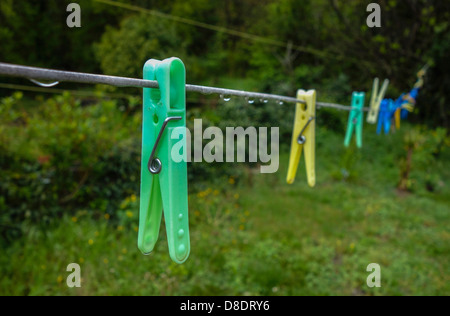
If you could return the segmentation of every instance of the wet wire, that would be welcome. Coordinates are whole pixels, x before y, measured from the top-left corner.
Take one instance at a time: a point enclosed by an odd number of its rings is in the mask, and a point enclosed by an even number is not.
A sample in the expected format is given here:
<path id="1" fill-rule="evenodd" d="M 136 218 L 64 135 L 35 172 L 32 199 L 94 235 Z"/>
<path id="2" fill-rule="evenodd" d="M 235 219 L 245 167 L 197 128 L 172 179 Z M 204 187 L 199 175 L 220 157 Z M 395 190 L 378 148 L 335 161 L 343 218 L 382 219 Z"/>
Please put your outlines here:
<path id="1" fill-rule="evenodd" d="M 27 78 L 37 85 L 45 87 L 52 87 L 61 82 L 69 82 L 89 84 L 100 84 L 121 87 L 150 88 L 160 88 L 157 81 L 132 78 L 85 73 L 50 69 L 34 67 L 5 63 L 0 63 L 0 75 Z M 284 103 L 300 103 L 304 104 L 305 102 L 293 97 L 272 94 L 220 88 L 197 85 L 186 84 L 186 91 L 204 94 L 219 94 L 224 98 L 228 98 L 232 96 L 243 97 L 249 100 L 271 100 L 276 101 L 281 104 Z M 332 108 L 349 111 L 354 107 L 332 103 L 316 102 L 317 108 Z M 50 83 L 44 83 L 38 80 L 52 81 Z M 368 108 L 363 108 L 364 111 L 368 111 Z"/>

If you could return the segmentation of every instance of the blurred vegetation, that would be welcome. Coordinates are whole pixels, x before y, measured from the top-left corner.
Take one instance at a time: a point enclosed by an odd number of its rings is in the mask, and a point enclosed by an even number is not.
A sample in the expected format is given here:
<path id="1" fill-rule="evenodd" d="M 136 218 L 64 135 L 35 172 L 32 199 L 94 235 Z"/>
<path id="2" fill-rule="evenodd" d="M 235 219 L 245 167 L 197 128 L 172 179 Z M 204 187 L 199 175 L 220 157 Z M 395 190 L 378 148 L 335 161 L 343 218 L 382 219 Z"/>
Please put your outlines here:
<path id="1" fill-rule="evenodd" d="M 65 24 L 67 13 L 64 9 L 70 1 L 23 1 L 3 0 L 0 6 L 0 61 L 70 70 L 140 77 L 142 66 L 148 58 L 181 57 L 187 66 L 188 83 L 218 85 L 234 88 L 244 88 L 293 95 L 298 88 L 316 88 L 322 98 L 331 95 L 336 101 L 355 90 L 368 90 L 374 77 L 389 78 L 392 82 L 387 96 L 394 98 L 410 90 L 415 81 L 417 71 L 427 63 L 431 66 L 426 78 L 426 83 L 419 95 L 418 111 L 411 119 L 417 122 L 449 127 L 448 91 L 450 67 L 447 61 L 450 51 L 450 2 L 437 0 L 378 1 L 382 11 L 382 28 L 368 28 L 366 6 L 372 1 L 306 0 L 231 0 L 227 1 L 135 0 L 106 1 L 98 0 L 78 0 L 82 10 L 82 28 L 68 29 Z M 248 85 L 243 84 L 241 78 L 249 78 Z M 115 2 L 133 7 L 113 6 Z M 193 103 L 198 105 L 201 101 L 198 97 Z"/>
<path id="2" fill-rule="evenodd" d="M 136 246 L 139 201 L 140 133 L 141 112 L 111 99 L 92 104 L 84 104 L 69 94 L 32 102 L 18 93 L 1 101 L 0 209 L 1 221 L 0 294 L 27 295 L 120 295 L 124 294 L 165 295 L 444 295 L 449 293 L 448 271 L 450 203 L 448 159 L 450 140 L 443 129 L 432 130 L 404 123 L 397 133 L 381 136 L 376 134 L 374 125 L 365 126 L 364 149 L 343 148 L 341 130 L 348 113 L 327 110 L 325 117 L 330 124 L 317 125 L 317 188 L 307 187 L 302 160 L 294 186 L 285 185 L 289 134 L 282 137 L 280 171 L 274 174 L 261 174 L 250 165 L 233 163 L 209 164 L 205 162 L 189 164 L 189 200 L 192 252 L 188 261 L 180 267 L 169 260 L 164 227 L 157 248 L 149 257 L 140 255 Z M 251 117 L 264 123 L 268 114 L 278 117 L 281 106 L 273 103 L 244 105 L 235 100 L 222 103 L 217 111 L 204 113 L 206 126 L 215 124 L 222 116 L 223 122 L 246 125 Z M 67 262 L 78 262 L 82 268 L 82 288 L 70 290 L 65 284 Z M 367 289 L 365 268 L 372 261 L 382 265 L 382 288 Z M 188 116 L 193 118 L 199 115 L 194 108 Z M 399 187 L 399 179 L 406 182 L 406 187 Z M 405 168 L 409 170 L 408 177 L 403 176 Z"/>
<path id="3" fill-rule="evenodd" d="M 117 105 L 115 101 L 105 101 L 89 106 L 82 106 L 79 101 L 67 94 L 43 101 L 40 105 L 27 111 L 23 102 L 21 93 L 17 93 L 12 96 L 1 100 L 0 113 L 0 134 L 1 144 L 0 167 L 2 171 L 0 210 L 3 221 L 19 223 L 28 218 L 34 221 L 47 222 L 50 218 L 59 217 L 74 206 L 84 205 L 99 209 L 105 212 L 112 211 L 112 203 L 121 199 L 126 195 L 136 191 L 139 181 L 139 169 L 140 141 L 138 137 L 129 137 L 131 130 L 137 135 L 141 117 L 127 115 Z"/>
<path id="4" fill-rule="evenodd" d="M 376 135 L 374 125 L 364 125 L 364 148 L 342 147 L 348 113 L 322 107 L 317 115 L 316 148 L 317 187 L 311 190 L 306 184 L 302 157 L 295 185 L 285 185 L 293 113 L 289 105 L 269 101 L 188 94 L 187 126 L 192 130 L 194 119 L 202 118 L 203 129 L 209 126 L 280 127 L 280 172 L 260 175 L 258 163 L 188 163 L 192 255 L 184 265 L 175 265 L 169 259 L 164 227 L 156 251 L 148 257 L 139 254 L 136 245 L 138 221 L 141 134 L 141 91 L 100 86 L 92 88 L 90 97 L 67 93 L 50 97 L 34 92 L 14 92 L 0 88 L 0 289 L 0 295 L 78 294 L 85 295 L 315 295 L 449 295 L 449 245 L 450 195 L 449 182 L 449 103 L 450 2 L 435 0 L 381 1 L 383 28 L 370 30 L 366 25 L 366 1 L 310 0 L 185 1 L 127 0 L 118 2 L 137 6 L 132 9 L 112 6 L 101 0 L 78 0 L 82 10 L 82 28 L 67 29 L 65 7 L 70 1 L 0 1 L 0 61 L 34 66 L 135 77 L 142 77 L 142 66 L 148 58 L 181 57 L 187 68 L 187 83 L 292 95 L 299 89 L 317 88 L 319 100 L 349 104 L 352 90 L 368 91 L 375 76 L 392 80 L 386 96 L 394 98 L 411 89 L 418 71 L 427 62 L 430 67 L 415 110 L 401 128 L 388 135 Z M 70 261 L 82 264 L 82 289 L 70 289 L 65 285 L 66 267 Z M 365 285 L 367 264 L 377 261 L 382 267 L 382 288 L 370 289 Z M 218 27 L 218 31 L 192 25 L 194 20 Z M 2 82 L 23 83 L 23 79 L 2 78 Z"/>

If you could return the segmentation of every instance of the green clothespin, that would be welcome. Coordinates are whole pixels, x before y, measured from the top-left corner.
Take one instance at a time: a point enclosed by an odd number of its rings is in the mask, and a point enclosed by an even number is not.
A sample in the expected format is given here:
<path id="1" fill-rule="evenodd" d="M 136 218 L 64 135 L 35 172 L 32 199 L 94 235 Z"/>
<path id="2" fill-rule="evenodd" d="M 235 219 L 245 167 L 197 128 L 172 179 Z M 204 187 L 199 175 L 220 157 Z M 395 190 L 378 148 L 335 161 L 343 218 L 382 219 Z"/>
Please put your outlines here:
<path id="1" fill-rule="evenodd" d="M 353 132 L 356 126 L 355 134 L 356 132 L 356 143 L 358 148 L 362 148 L 362 138 L 363 116 L 363 110 L 365 98 L 365 92 L 353 92 L 351 106 L 353 108 L 350 112 L 349 117 L 347 130 L 345 138 L 344 145 L 348 148 Z"/>
<path id="2" fill-rule="evenodd" d="M 141 174 L 140 211 L 138 242 L 138 248 L 145 254 L 152 252 L 158 239 L 162 213 L 164 211 L 169 252 L 172 260 L 178 263 L 182 263 L 189 257 L 190 247 L 188 215 L 186 140 L 185 72 L 184 62 L 177 58 L 170 58 L 162 61 L 151 59 L 144 65 L 144 79 L 158 81 L 159 89 L 143 88 L 143 110 Z"/>

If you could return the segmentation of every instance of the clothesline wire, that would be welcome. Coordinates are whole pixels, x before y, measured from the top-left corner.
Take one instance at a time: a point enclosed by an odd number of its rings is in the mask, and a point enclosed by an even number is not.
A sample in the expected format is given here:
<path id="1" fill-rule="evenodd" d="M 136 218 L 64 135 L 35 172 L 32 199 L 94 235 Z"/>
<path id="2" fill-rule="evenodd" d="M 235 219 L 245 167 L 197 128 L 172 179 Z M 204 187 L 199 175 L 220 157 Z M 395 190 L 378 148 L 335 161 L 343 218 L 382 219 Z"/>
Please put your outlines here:
<path id="1" fill-rule="evenodd" d="M 4 83 L 0 82 L 0 89 L 4 89 L 25 91 L 42 93 L 55 94 L 62 94 L 67 92 L 75 96 L 79 96 L 84 98 L 101 99 L 112 99 L 125 98 L 136 97 L 135 95 L 128 93 L 113 93 L 104 91 L 94 90 L 85 90 L 63 89 L 48 88 L 37 86 Z M 198 101 L 197 99 L 191 98 L 192 99 L 187 98 L 186 101 L 194 103 Z"/>
<path id="2" fill-rule="evenodd" d="M 0 63 L 0 75 L 5 75 L 26 78 L 35 80 L 46 80 L 56 82 L 69 82 L 91 84 L 101 84 L 119 87 L 154 88 L 160 88 L 157 81 L 132 78 L 115 76 L 102 75 L 58 70 L 26 66 L 4 63 Z M 305 103 L 304 101 L 291 97 L 273 94 L 254 92 L 196 85 L 186 84 L 186 91 L 204 94 L 218 94 L 226 98 L 233 96 L 243 97 L 249 100 L 271 100 L 286 103 Z M 332 103 L 316 102 L 317 108 L 326 107 L 349 111 L 354 107 Z M 363 108 L 363 111 L 368 111 L 368 108 Z"/>

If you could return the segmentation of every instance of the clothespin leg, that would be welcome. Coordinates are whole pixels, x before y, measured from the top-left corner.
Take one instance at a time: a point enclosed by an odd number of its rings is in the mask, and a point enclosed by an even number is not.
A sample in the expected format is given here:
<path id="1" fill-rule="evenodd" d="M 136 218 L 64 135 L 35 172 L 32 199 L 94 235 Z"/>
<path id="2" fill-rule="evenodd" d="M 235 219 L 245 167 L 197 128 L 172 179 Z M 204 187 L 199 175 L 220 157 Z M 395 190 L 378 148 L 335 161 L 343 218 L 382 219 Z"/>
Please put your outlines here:
<path id="1" fill-rule="evenodd" d="M 346 134 L 345 137 L 344 143 L 345 147 L 347 147 L 351 144 L 350 143 L 354 130 L 353 115 L 350 114 L 349 117 Z"/>
<path id="2" fill-rule="evenodd" d="M 294 131 L 292 137 L 290 155 L 289 163 L 288 167 L 287 182 L 288 184 L 292 184 L 295 180 L 295 178 L 297 171 L 303 147 L 303 145 L 299 145 L 297 142 L 297 137 L 294 135 L 298 135 L 301 130 L 298 128 L 299 129 L 294 128 Z"/>
<path id="3" fill-rule="evenodd" d="M 311 90 L 306 93 L 304 98 L 307 104 L 306 113 L 306 118 L 313 118 L 313 119 L 303 133 L 306 139 L 306 143 L 304 144 L 304 148 L 305 164 L 308 184 L 310 187 L 314 187 L 316 182 L 315 165 L 315 144 L 316 142 L 315 137 L 315 133 L 316 119 L 315 121 L 316 113 L 316 90 Z"/>
<path id="4" fill-rule="evenodd" d="M 162 212 L 162 202 L 160 188 L 159 178 L 152 175 L 148 169 L 148 161 L 156 139 L 156 132 L 153 126 L 152 98 L 151 97 L 153 92 L 159 94 L 159 89 L 143 88 L 143 113 L 142 136 L 141 173 L 140 200 L 138 243 L 138 247 L 142 253 L 147 254 L 153 251 L 159 235 Z M 159 61 L 155 60 L 151 60 L 145 64 L 144 73 L 144 79 L 151 80 L 156 80 L 156 67 Z"/>
<path id="5" fill-rule="evenodd" d="M 399 109 L 396 109 L 395 114 L 395 125 L 397 130 L 401 129 L 400 128 L 401 112 L 401 108 L 397 108 Z"/>
<path id="6" fill-rule="evenodd" d="M 380 113 L 377 125 L 377 129 L 376 132 L 377 134 L 381 134 L 382 127 L 383 123 L 382 119 L 382 115 Z"/>
<path id="7" fill-rule="evenodd" d="M 158 177 L 145 177 L 146 181 L 141 183 L 140 210 L 139 232 L 138 237 L 138 247 L 143 254 L 150 254 L 153 250 L 158 239 L 159 235 L 162 213 L 162 202 L 160 194 L 160 185 Z"/>
<path id="8" fill-rule="evenodd" d="M 363 115 L 362 110 L 358 115 L 358 117 L 356 127 L 356 143 L 358 148 L 362 148 L 362 141 L 363 123 Z"/>
<path id="9" fill-rule="evenodd" d="M 377 103 L 378 94 L 379 80 L 378 78 L 375 78 L 373 83 L 371 95 L 370 106 L 370 110 L 367 116 L 367 122 L 373 125 L 376 121 L 377 116 L 378 112 Z"/>
<path id="10" fill-rule="evenodd" d="M 298 136 L 302 129 L 301 122 L 301 117 L 302 113 L 300 106 L 302 105 L 299 103 L 297 103 L 295 113 L 293 130 L 291 144 L 290 155 L 288 168 L 287 179 L 287 184 L 291 184 L 294 182 L 303 148 L 303 145 L 298 143 Z"/>
<path id="11" fill-rule="evenodd" d="M 162 193 L 165 219 L 169 253 L 173 261 L 178 263 L 182 263 L 188 258 L 190 251 L 189 223 L 188 216 L 187 167 L 185 157 L 179 156 L 180 161 L 168 163 L 168 166 L 161 171 L 161 186 L 169 189 Z M 176 144 L 180 142 L 184 143 L 181 147 L 186 148 L 186 131 L 185 127 L 169 128 L 169 135 L 181 135 L 181 139 L 168 139 L 169 149 L 173 149 Z M 167 158 L 169 160 L 173 150 L 169 150 Z M 165 159 L 165 155 L 161 156 Z"/>
<path id="12" fill-rule="evenodd" d="M 389 134 L 389 133 L 391 126 L 391 121 L 389 117 L 387 117 L 389 116 L 385 117 L 384 122 L 384 130 L 385 134 Z"/>

